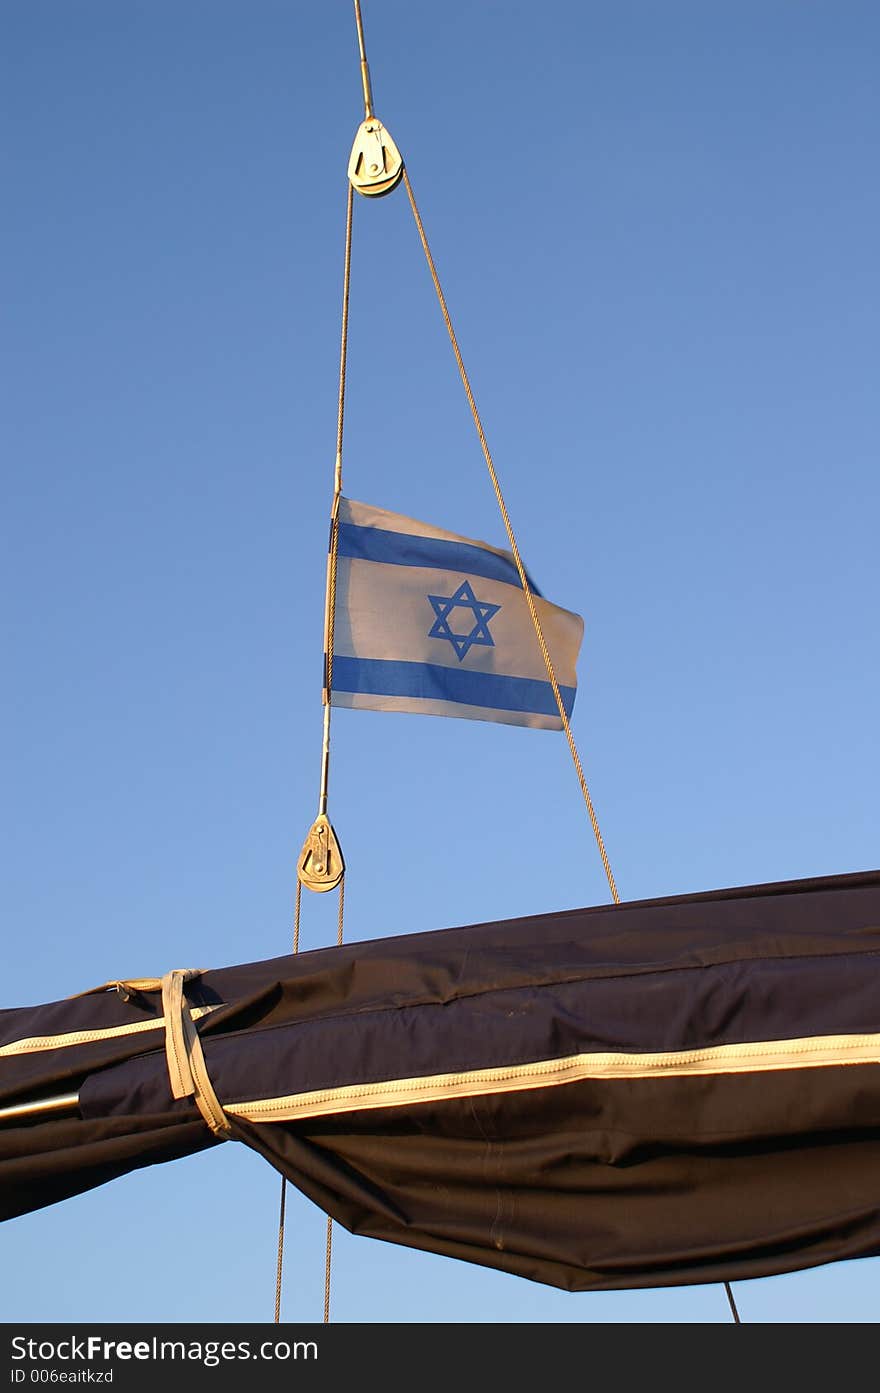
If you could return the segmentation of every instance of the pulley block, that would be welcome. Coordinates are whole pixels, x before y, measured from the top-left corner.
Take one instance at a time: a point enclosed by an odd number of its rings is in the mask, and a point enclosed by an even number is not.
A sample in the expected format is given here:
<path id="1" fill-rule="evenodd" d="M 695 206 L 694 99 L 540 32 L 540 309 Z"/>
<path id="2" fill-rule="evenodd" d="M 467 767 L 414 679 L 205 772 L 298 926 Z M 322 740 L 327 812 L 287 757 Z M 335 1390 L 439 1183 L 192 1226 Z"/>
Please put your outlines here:
<path id="1" fill-rule="evenodd" d="M 390 134 L 376 117 L 371 116 L 359 125 L 352 148 L 348 168 L 348 178 L 355 190 L 365 196 L 380 196 L 391 192 L 400 181 L 403 171 L 403 160 Z"/>

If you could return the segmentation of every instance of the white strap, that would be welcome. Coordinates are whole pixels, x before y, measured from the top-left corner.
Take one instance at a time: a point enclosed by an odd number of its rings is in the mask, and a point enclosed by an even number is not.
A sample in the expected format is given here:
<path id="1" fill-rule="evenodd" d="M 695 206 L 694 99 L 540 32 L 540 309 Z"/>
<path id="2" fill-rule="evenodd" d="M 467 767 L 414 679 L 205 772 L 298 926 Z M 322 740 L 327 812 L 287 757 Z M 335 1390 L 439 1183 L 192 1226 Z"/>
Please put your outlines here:
<path id="1" fill-rule="evenodd" d="M 199 975 L 199 971 L 178 969 L 168 972 L 162 979 L 162 1005 L 165 1022 L 165 1037 L 166 1053 L 172 1096 L 178 1098 L 193 1096 L 203 1118 L 214 1135 L 225 1140 L 233 1135 L 229 1122 L 209 1077 L 200 1040 L 183 992 L 184 983 Z"/>

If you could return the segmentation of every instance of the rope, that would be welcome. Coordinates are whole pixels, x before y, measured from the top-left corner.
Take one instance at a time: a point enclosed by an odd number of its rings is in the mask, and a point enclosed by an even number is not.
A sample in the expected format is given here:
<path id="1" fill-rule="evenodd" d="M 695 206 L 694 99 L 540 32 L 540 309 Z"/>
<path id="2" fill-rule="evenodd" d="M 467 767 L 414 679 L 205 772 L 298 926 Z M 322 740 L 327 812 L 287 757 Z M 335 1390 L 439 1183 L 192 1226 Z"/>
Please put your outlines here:
<path id="1" fill-rule="evenodd" d="M 278 1212 L 278 1252 L 276 1270 L 276 1304 L 274 1308 L 274 1323 L 278 1324 L 281 1320 L 281 1280 L 284 1268 L 284 1211 L 287 1200 L 287 1179 L 283 1176 L 281 1180 L 281 1203 Z M 327 1218 L 327 1247 L 324 1256 L 324 1325 L 330 1325 L 330 1279 L 333 1262 L 333 1219 Z M 340 906 L 338 910 L 336 936 L 337 948 L 343 944 L 343 928 L 345 913 L 345 878 L 340 880 Z M 299 952 L 299 917 L 302 905 L 302 886 L 297 879 L 297 899 L 294 910 L 294 954 Z"/>
<path id="2" fill-rule="evenodd" d="M 332 1220 L 328 1215 L 326 1234 L 325 1275 L 323 1324 L 328 1324 L 330 1320 L 330 1296 L 332 1253 L 332 1234 L 333 1224 Z"/>
<path id="3" fill-rule="evenodd" d="M 338 511 L 342 485 L 342 456 L 346 371 L 354 188 L 349 182 L 347 204 L 341 342 L 337 429 L 337 446 L 328 571 L 325 692 L 326 740 L 326 760 L 329 761 L 329 719 L 331 707 L 339 527 Z M 327 1223 L 323 1322 L 329 1323 L 332 1256 L 332 1219 L 328 1216 Z M 337 945 L 343 944 L 344 897 L 344 876 L 339 885 Z M 322 798 L 326 800 L 326 786 Z"/>
<path id="4" fill-rule="evenodd" d="M 349 183 L 347 187 L 347 207 L 342 316 L 338 405 L 336 452 L 341 465 L 343 436 L 347 351 L 352 233 L 354 187 Z"/>
<path id="5" fill-rule="evenodd" d="M 287 1181 L 285 1176 L 281 1176 L 279 1221 L 275 1293 L 274 1322 L 277 1326 L 280 1322 L 280 1316 L 282 1285 L 284 1238 Z"/>
<path id="6" fill-rule="evenodd" d="M 330 1317 L 330 1298 L 332 1254 L 332 1233 L 333 1221 L 328 1215 L 327 1224 L 325 1262 L 324 1311 L 323 1320 L 325 1324 L 329 1323 Z M 337 946 L 342 946 L 343 940 L 344 904 L 345 882 L 344 876 L 339 885 Z"/>
<path id="7" fill-rule="evenodd" d="M 274 1317 L 274 1323 L 279 1325 L 282 1289 L 287 1179 L 282 1175 L 281 1182 L 277 1252 Z M 295 898 L 293 944 L 292 950 L 294 955 L 299 953 L 302 885 L 297 877 Z"/>
<path id="8" fill-rule="evenodd" d="M 338 518 L 339 499 L 342 491 L 342 457 L 347 357 L 354 189 L 349 182 L 347 201 L 340 356 L 335 470 L 331 525 L 330 554 L 328 575 L 326 655 L 326 689 L 325 698 L 328 709 L 331 702 L 335 623 L 339 525 Z"/>
<path id="9" fill-rule="evenodd" d="M 347 359 L 354 191 L 350 182 L 347 187 L 347 198 L 336 441 L 336 448 L 325 620 L 326 633 L 325 637 L 324 744 L 322 756 L 321 811 L 326 809 L 327 783 L 329 763 L 329 735 L 334 642 L 338 548 L 338 508 L 342 487 L 342 459 Z M 282 1178 L 278 1230 L 274 1322 L 280 1322 L 287 1178 Z M 328 1216 L 325 1270 L 324 1322 L 329 1323 L 330 1282 L 331 1278 L 332 1220 Z M 293 954 L 299 953 L 302 893 L 302 884 L 297 876 L 294 917 Z M 344 878 L 339 885 L 337 944 L 343 943 Z"/>
<path id="10" fill-rule="evenodd" d="M 614 903 L 619 904 L 620 900 L 579 756 L 561 695 L 550 655 L 493 462 L 436 269 L 406 169 L 404 168 L 403 179 L 418 232 L 477 432 L 535 631 L 561 720 Z"/>
<path id="11" fill-rule="evenodd" d="M 339 886 L 338 920 L 337 935 L 337 946 L 342 946 L 343 942 L 344 897 L 344 886 L 345 884 L 344 877 Z"/>
<path id="12" fill-rule="evenodd" d="M 741 1323 L 741 1321 L 731 1287 L 726 1280 L 723 1285 L 726 1293 L 735 1324 L 736 1323 Z"/>
<path id="13" fill-rule="evenodd" d="M 294 930 L 292 951 L 295 956 L 299 951 L 300 927 L 301 903 L 302 887 L 301 882 L 297 879 L 295 898 Z"/>

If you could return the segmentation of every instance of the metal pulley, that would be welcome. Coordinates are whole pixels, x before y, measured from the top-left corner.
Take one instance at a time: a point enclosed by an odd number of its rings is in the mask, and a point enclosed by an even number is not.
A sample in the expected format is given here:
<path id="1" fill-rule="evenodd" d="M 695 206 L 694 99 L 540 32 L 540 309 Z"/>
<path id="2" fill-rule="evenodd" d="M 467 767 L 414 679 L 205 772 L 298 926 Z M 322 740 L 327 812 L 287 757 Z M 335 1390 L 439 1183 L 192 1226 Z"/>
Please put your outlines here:
<path id="1" fill-rule="evenodd" d="M 299 882 L 308 889 L 318 893 L 332 890 L 339 885 L 343 877 L 345 868 L 341 849 L 332 826 L 324 813 L 317 817 L 308 834 L 300 855 L 297 871 Z"/>
<path id="2" fill-rule="evenodd" d="M 354 140 L 348 166 L 348 178 L 355 190 L 365 196 L 380 196 L 391 192 L 400 181 L 403 171 L 403 160 L 397 147 L 389 132 L 375 116 L 370 115 L 359 127 Z"/>

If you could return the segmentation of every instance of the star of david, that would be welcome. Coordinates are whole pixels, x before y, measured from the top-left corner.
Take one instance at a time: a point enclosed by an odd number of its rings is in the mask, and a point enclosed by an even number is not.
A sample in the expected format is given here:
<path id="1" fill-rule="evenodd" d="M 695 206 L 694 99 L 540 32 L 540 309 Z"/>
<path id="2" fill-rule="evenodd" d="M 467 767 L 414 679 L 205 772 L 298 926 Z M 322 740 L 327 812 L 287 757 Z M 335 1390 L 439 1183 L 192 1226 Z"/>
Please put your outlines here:
<path id="1" fill-rule="evenodd" d="M 459 660 L 463 660 L 472 646 L 495 646 L 487 625 L 502 606 L 478 601 L 469 582 L 465 580 L 451 597 L 428 596 L 436 617 L 427 637 L 446 640 L 451 643 Z M 463 633 L 453 630 L 450 623 L 450 616 L 455 609 L 462 609 L 470 612 L 474 622 L 469 632 Z"/>

